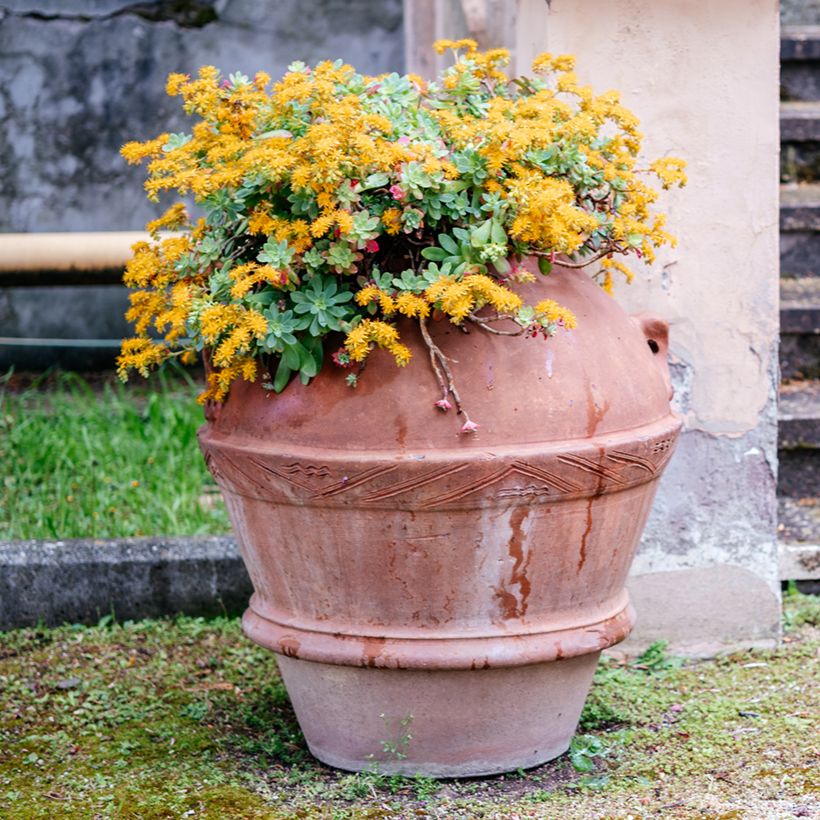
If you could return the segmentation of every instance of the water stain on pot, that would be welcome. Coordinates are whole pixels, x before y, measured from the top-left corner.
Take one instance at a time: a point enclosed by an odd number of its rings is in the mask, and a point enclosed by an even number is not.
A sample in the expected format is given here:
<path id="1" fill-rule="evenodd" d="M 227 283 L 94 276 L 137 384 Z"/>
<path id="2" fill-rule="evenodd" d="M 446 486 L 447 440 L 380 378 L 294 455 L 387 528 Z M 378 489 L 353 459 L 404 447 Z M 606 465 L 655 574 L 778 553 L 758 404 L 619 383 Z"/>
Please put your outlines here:
<path id="1" fill-rule="evenodd" d="M 596 491 L 587 499 L 585 528 L 582 535 L 579 553 L 579 561 L 577 567 L 577 573 L 580 573 L 584 566 L 587 556 L 587 541 L 592 529 L 593 521 L 592 511 L 595 500 L 602 495 L 604 487 L 604 478 L 602 474 L 598 474 Z M 603 468 L 603 463 L 606 456 L 606 449 L 602 446 L 598 448 L 598 465 Z M 603 412 L 607 412 L 605 408 Z"/>
<path id="2" fill-rule="evenodd" d="M 508 554 L 513 560 L 513 566 L 510 575 L 509 586 L 517 585 L 519 589 L 519 595 L 515 594 L 507 588 L 497 587 L 494 593 L 501 609 L 502 617 L 507 620 L 522 617 L 526 614 L 531 587 L 527 572 L 531 557 L 531 552 L 524 553 L 525 534 L 523 530 L 523 524 L 529 513 L 529 507 L 524 505 L 514 507 L 510 517 L 511 535 L 508 544 Z"/>

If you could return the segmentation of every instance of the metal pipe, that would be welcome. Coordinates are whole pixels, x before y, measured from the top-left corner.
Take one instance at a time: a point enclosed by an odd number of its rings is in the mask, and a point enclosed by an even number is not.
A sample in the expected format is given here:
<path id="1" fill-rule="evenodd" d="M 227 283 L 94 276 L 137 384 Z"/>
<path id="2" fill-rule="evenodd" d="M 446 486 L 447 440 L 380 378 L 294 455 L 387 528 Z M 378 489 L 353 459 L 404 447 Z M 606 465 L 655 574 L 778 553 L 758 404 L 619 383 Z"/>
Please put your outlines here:
<path id="1" fill-rule="evenodd" d="M 84 338 L 76 339 L 44 338 L 0 337 L 0 348 L 7 347 L 23 347 L 28 348 L 32 347 L 61 348 L 90 348 L 119 349 L 122 343 L 122 339 L 104 339 Z"/>
<path id="2" fill-rule="evenodd" d="M 122 269 L 131 255 L 131 247 L 135 242 L 149 240 L 148 234 L 140 231 L 125 232 L 73 232 L 51 233 L 0 233 L 0 272 L 79 271 Z"/>

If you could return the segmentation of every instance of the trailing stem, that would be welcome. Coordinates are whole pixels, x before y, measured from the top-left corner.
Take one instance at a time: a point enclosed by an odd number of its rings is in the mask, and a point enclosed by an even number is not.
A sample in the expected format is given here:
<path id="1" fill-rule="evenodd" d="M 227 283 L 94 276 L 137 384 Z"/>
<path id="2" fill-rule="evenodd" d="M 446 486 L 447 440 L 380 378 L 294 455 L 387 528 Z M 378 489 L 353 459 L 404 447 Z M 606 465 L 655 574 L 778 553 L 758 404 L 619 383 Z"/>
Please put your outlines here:
<path id="1" fill-rule="evenodd" d="M 466 420 L 461 432 L 474 432 L 478 425 L 471 420 L 462 403 L 460 395 L 455 385 L 453 376 L 446 357 L 439 347 L 434 343 L 430 335 L 426 318 L 420 316 L 419 321 L 422 337 L 429 351 L 430 361 L 442 393 L 442 399 L 435 405 L 446 411 L 450 405 L 447 397 L 452 396 L 458 414 L 463 414 Z"/>
<path id="2" fill-rule="evenodd" d="M 573 262 L 562 260 L 559 263 L 561 267 L 572 269 L 581 269 L 597 261 L 618 251 L 612 248 L 608 248 L 599 252 L 591 257 L 580 262 Z M 527 252 L 533 256 L 549 258 L 553 262 L 556 253 L 533 250 Z"/>
<path id="3" fill-rule="evenodd" d="M 515 319 L 512 315 L 498 315 L 490 317 L 480 317 L 470 312 L 467 318 L 485 331 L 495 335 L 504 336 L 519 336 L 525 333 L 525 328 L 521 327 L 516 330 L 499 330 L 491 326 L 493 322 Z"/>

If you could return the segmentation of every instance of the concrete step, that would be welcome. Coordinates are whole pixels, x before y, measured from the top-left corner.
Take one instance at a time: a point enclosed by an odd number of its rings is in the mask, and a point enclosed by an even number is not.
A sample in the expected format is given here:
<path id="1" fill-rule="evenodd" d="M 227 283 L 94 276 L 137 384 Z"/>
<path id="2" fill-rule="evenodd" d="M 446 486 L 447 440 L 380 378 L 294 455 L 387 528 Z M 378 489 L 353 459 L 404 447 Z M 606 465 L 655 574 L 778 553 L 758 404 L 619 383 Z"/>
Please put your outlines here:
<path id="1" fill-rule="evenodd" d="M 798 581 L 798 587 L 803 592 L 816 594 L 820 593 L 820 534 L 820 498 L 814 497 L 801 498 L 783 497 L 778 499 L 778 526 L 779 572 L 781 581 Z"/>
<path id="2" fill-rule="evenodd" d="M 820 141 L 820 101 L 814 100 L 810 101 L 785 101 L 780 104 L 780 136 L 781 142 L 815 142 Z M 818 71 L 820 71 L 820 63 L 818 63 Z"/>
<path id="3" fill-rule="evenodd" d="M 778 410 L 779 424 L 778 446 L 781 450 L 798 448 L 816 450 L 820 456 L 820 380 L 808 380 L 785 383 L 781 385 L 779 393 L 779 406 Z M 815 489 L 820 492 L 820 484 Z"/>
<path id="4" fill-rule="evenodd" d="M 782 378 L 790 380 L 809 379 L 820 379 L 820 277 L 795 279 L 781 279 L 780 288 L 780 362 Z"/>
<path id="5" fill-rule="evenodd" d="M 785 498 L 811 498 L 820 496 L 820 380 L 804 381 L 781 384 L 779 399 L 778 448 L 779 465 L 778 495 Z"/>
<path id="6" fill-rule="evenodd" d="M 806 101 L 820 99 L 820 30 L 820 26 L 801 26 L 797 27 L 782 27 L 781 32 L 781 98 L 785 100 L 802 100 Z"/>
<path id="7" fill-rule="evenodd" d="M 777 498 L 777 535 L 781 581 L 797 581 L 797 587 L 803 593 L 820 594 L 820 498 L 815 497 L 801 498 L 787 498 Z"/>
<path id="8" fill-rule="evenodd" d="M 803 182 L 820 180 L 820 100 L 782 102 L 780 113 L 780 139 L 781 143 L 780 168 L 782 182 Z"/>
<path id="9" fill-rule="evenodd" d="M 780 185 L 780 268 L 781 278 L 820 276 L 820 183 L 806 183 L 802 184 Z"/>
<path id="10" fill-rule="evenodd" d="M 814 497 L 778 497 L 778 538 L 785 543 L 811 545 L 820 544 L 820 498 Z"/>

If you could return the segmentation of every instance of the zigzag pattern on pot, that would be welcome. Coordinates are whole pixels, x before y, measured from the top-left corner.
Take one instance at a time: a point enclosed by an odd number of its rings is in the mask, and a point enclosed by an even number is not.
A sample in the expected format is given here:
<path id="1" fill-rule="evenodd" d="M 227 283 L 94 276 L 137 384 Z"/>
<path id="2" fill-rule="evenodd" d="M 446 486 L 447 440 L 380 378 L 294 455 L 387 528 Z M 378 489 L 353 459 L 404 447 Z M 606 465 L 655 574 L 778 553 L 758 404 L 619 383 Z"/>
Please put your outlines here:
<path id="1" fill-rule="evenodd" d="M 671 457 L 673 447 L 666 430 L 661 436 L 618 443 L 617 448 L 585 445 L 573 451 L 528 454 L 526 458 L 471 458 L 430 468 L 422 457 L 387 460 L 365 468 L 353 458 L 346 462 L 326 463 L 301 462 L 291 454 L 250 454 L 240 450 L 209 444 L 206 456 L 209 467 L 223 488 L 230 492 L 283 503 L 376 507 L 397 504 L 419 509 L 431 509 L 515 500 L 543 503 L 564 499 L 601 495 L 629 488 L 653 479 Z"/>

